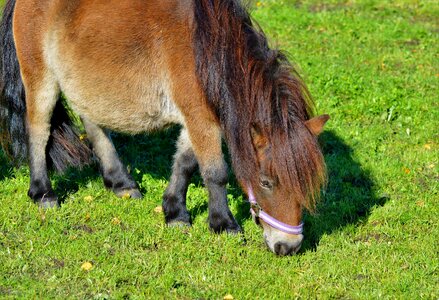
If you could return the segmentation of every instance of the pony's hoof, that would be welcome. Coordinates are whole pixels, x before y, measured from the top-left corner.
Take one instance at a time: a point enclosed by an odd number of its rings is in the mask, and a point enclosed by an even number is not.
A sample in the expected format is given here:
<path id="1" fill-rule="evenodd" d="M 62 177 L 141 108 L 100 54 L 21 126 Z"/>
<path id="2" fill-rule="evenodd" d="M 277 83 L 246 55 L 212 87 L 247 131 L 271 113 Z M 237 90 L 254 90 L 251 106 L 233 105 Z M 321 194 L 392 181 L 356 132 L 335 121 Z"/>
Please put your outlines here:
<path id="1" fill-rule="evenodd" d="M 213 225 L 215 224 L 210 223 L 210 227 L 213 232 L 218 233 L 226 232 L 228 234 L 237 234 L 242 233 L 242 229 L 241 228 L 235 221 L 231 222 L 227 222 L 225 225 L 224 223 Z"/>
<path id="2" fill-rule="evenodd" d="M 171 221 L 167 223 L 167 226 L 170 227 L 178 227 L 180 228 L 191 227 L 191 224 L 188 222 L 183 221 L 179 220 L 173 220 L 175 221 Z"/>
<path id="3" fill-rule="evenodd" d="M 139 190 L 137 189 L 125 189 L 123 190 L 115 191 L 116 196 L 117 196 L 120 198 L 127 198 L 138 199 L 142 199 L 143 197 Z"/>
<path id="4" fill-rule="evenodd" d="M 227 234 L 236 235 L 242 234 L 243 232 L 242 228 L 238 225 L 237 224 L 237 228 L 226 229 L 226 232 Z"/>

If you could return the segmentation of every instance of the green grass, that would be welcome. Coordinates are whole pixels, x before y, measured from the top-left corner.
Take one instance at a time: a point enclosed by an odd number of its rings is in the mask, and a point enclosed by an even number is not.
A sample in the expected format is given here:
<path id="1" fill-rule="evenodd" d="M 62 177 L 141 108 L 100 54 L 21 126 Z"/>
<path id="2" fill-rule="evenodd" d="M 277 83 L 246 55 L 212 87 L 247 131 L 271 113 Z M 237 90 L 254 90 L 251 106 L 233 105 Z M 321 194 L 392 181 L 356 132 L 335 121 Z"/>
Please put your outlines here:
<path id="1" fill-rule="evenodd" d="M 253 15 L 274 44 L 284 49 L 298 66 L 315 98 L 318 112 L 331 114 L 331 118 L 321 139 L 329 174 L 329 183 L 316 214 L 305 216 L 306 239 L 300 255 L 278 258 L 264 247 L 261 230 L 251 221 L 245 199 L 232 180 L 229 189 L 230 206 L 245 230 L 244 236 L 215 235 L 209 232 L 207 224 L 207 196 L 199 177 L 195 178 L 188 194 L 188 205 L 194 220 L 192 228 L 167 228 L 160 213 L 155 212 L 167 183 L 178 128 L 150 136 L 133 137 L 115 136 L 117 148 L 146 195 L 142 201 L 118 199 L 104 188 L 95 168 L 69 172 L 64 176 L 52 176 L 55 187 L 66 203 L 58 210 L 40 211 L 26 196 L 29 178 L 28 168 L 12 169 L 0 154 L 0 298 L 133 298 L 221 299 L 229 293 L 237 299 L 314 298 L 374 299 L 379 298 L 420 299 L 437 299 L 439 295 L 438 269 L 439 211 L 438 133 L 439 117 L 438 96 L 439 62 L 439 5 L 434 1 L 392 1 L 299 1 L 262 1 L 253 4 Z M 90 271 L 81 270 L 81 264 L 92 261 L 93 267 Z"/>

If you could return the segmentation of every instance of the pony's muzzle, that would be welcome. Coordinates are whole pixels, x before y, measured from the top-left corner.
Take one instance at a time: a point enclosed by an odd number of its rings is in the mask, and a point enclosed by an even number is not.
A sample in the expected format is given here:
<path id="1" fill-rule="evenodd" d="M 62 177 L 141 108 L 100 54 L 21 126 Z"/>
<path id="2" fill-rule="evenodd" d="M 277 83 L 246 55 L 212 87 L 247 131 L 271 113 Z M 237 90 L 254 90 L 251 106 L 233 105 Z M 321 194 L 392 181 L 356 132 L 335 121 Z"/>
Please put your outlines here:
<path id="1" fill-rule="evenodd" d="M 304 238 L 303 234 L 296 235 L 285 233 L 268 225 L 261 221 L 261 224 L 264 230 L 264 239 L 267 246 L 272 252 L 280 256 L 292 255 L 297 253 L 300 249 Z"/>

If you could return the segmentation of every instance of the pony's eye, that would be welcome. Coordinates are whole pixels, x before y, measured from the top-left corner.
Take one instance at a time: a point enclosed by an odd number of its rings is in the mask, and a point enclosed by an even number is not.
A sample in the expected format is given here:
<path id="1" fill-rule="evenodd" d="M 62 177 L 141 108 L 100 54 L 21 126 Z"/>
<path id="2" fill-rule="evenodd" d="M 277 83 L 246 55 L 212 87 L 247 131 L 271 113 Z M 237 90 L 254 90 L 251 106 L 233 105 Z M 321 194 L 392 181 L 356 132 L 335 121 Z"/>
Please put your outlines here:
<path id="1" fill-rule="evenodd" d="M 260 182 L 260 184 L 262 188 L 271 190 L 273 187 L 272 183 L 269 180 L 265 179 L 261 179 Z"/>

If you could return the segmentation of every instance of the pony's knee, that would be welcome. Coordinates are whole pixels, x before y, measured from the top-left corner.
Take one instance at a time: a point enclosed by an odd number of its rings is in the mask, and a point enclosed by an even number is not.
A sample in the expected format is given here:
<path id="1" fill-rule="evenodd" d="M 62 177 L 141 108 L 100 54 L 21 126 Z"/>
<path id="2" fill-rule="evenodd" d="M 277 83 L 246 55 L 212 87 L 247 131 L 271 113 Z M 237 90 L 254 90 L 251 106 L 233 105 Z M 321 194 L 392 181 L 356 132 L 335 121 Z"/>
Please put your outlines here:
<path id="1" fill-rule="evenodd" d="M 192 149 L 187 149 L 186 151 L 179 153 L 176 156 L 174 162 L 173 171 L 179 173 L 181 173 L 186 176 L 190 177 L 195 171 L 198 163 L 194 153 Z"/>
<path id="2" fill-rule="evenodd" d="M 214 164 L 210 166 L 203 168 L 202 172 L 202 176 L 206 184 L 216 184 L 221 186 L 226 185 L 228 180 L 228 176 L 227 167 L 223 161 L 221 164 L 216 165 Z"/>

